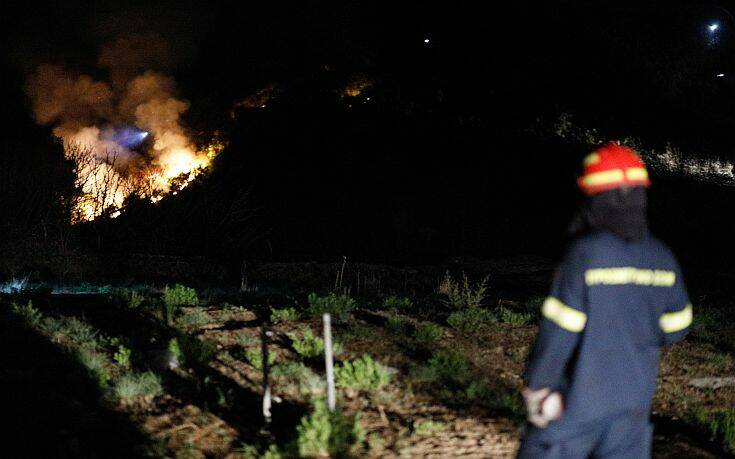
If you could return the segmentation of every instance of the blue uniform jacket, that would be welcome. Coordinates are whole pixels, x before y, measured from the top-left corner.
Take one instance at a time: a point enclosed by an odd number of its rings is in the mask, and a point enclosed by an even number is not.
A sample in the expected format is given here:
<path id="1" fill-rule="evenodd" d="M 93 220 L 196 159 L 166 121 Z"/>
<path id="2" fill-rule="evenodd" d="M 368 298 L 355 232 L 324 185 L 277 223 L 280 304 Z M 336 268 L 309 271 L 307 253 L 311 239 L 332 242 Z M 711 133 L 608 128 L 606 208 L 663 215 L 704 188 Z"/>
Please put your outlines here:
<path id="1" fill-rule="evenodd" d="M 562 392 L 565 408 L 561 419 L 550 423 L 542 436 L 549 439 L 560 438 L 612 415 L 626 411 L 650 410 L 655 389 L 661 346 L 684 339 L 692 320 L 692 309 L 678 264 L 666 245 L 651 235 L 630 243 L 608 231 L 598 231 L 576 240 L 556 273 L 551 292 L 542 307 L 542 323 L 524 376 L 528 387 L 535 389 L 546 387 Z"/>

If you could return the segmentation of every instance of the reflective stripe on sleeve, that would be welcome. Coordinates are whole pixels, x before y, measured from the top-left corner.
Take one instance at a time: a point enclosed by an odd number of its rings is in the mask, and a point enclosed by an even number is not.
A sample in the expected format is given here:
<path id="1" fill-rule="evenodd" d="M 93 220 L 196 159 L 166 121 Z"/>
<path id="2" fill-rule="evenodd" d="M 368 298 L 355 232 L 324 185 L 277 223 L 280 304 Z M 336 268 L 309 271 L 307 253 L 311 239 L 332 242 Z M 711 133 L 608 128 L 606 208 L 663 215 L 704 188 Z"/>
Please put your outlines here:
<path id="1" fill-rule="evenodd" d="M 662 330 L 666 333 L 672 333 L 680 331 L 688 327 L 692 323 L 693 317 L 692 305 L 688 304 L 684 309 L 674 312 L 662 314 L 659 320 L 659 324 Z"/>
<path id="2" fill-rule="evenodd" d="M 586 324 L 587 318 L 586 314 L 570 307 L 553 297 L 548 297 L 545 301 L 542 307 L 542 313 L 544 317 L 566 330 L 573 332 L 581 332 L 584 328 Z"/>

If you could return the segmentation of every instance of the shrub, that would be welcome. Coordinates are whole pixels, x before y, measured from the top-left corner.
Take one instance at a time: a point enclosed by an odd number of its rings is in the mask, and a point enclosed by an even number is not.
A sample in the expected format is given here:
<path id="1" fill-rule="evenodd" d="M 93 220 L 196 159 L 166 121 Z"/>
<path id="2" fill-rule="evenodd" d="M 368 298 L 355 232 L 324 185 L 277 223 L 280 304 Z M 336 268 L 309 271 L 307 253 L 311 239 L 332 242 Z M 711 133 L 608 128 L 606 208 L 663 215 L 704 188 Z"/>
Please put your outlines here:
<path id="1" fill-rule="evenodd" d="M 118 379 L 113 388 L 113 392 L 118 399 L 125 401 L 140 397 L 154 397 L 162 394 L 163 390 L 160 377 L 151 371 L 137 374 L 127 374 Z"/>
<path id="2" fill-rule="evenodd" d="M 272 310 L 271 314 L 270 319 L 273 324 L 277 324 L 283 322 L 287 322 L 294 321 L 298 319 L 298 315 L 297 311 L 293 308 L 285 308 L 281 309 L 276 309 Z"/>
<path id="3" fill-rule="evenodd" d="M 429 360 L 425 366 L 419 368 L 414 375 L 421 380 L 438 384 L 440 395 L 452 403 L 469 404 L 475 405 L 480 404 L 494 409 L 506 411 L 515 418 L 522 418 L 525 409 L 522 401 L 517 391 L 511 389 L 505 390 L 491 388 L 478 379 L 470 363 L 464 355 L 455 352 L 437 351 Z"/>
<path id="4" fill-rule="evenodd" d="M 257 370 L 263 370 L 262 348 L 250 348 L 245 350 L 245 357 L 248 362 Z M 276 360 L 276 356 L 274 353 L 268 352 L 268 363 L 269 367 L 272 367 Z"/>
<path id="5" fill-rule="evenodd" d="M 298 381 L 310 376 L 313 372 L 312 370 L 301 362 L 289 362 L 284 364 L 280 364 L 273 367 L 272 374 L 275 377 L 281 377 Z"/>
<path id="6" fill-rule="evenodd" d="M 391 309 L 395 309 L 401 311 L 406 311 L 411 309 L 413 305 L 412 301 L 408 298 L 395 296 L 390 296 L 385 299 L 383 304 L 385 308 Z"/>
<path id="7" fill-rule="evenodd" d="M 323 314 L 328 313 L 333 316 L 336 320 L 346 320 L 349 314 L 355 307 L 356 303 L 349 295 L 345 294 L 337 295 L 333 293 L 324 297 L 320 297 L 315 293 L 311 293 L 308 297 L 308 301 L 309 305 L 307 311 L 310 316 L 320 316 Z"/>
<path id="8" fill-rule="evenodd" d="M 470 308 L 459 310 L 454 312 L 448 317 L 447 322 L 450 326 L 462 332 L 476 332 L 486 328 L 496 319 L 491 312 L 485 309 L 477 307 Z"/>
<path id="9" fill-rule="evenodd" d="M 83 346 L 77 353 L 77 359 L 89 372 L 92 377 L 97 381 L 99 385 L 106 385 L 110 378 L 107 368 L 107 360 L 104 355 L 92 349 Z"/>
<path id="10" fill-rule="evenodd" d="M 466 357 L 458 353 L 453 352 L 439 351 L 434 354 L 429 360 L 424 372 L 424 378 L 430 380 L 439 382 L 447 386 L 452 390 L 464 388 L 473 378 L 471 367 Z"/>
<path id="11" fill-rule="evenodd" d="M 197 307 L 185 313 L 185 314 L 177 319 L 178 323 L 186 325 L 192 325 L 205 324 L 210 322 L 211 318 L 204 308 Z"/>
<path id="12" fill-rule="evenodd" d="M 437 325 L 429 323 L 418 326 L 413 333 L 413 337 L 422 344 L 429 345 L 434 343 L 442 338 L 443 334 L 443 330 Z"/>
<path id="13" fill-rule="evenodd" d="M 297 441 L 298 453 L 300 457 L 331 456 L 343 456 L 362 443 L 365 438 L 365 432 L 359 424 L 359 415 L 351 420 L 344 417 L 338 412 L 330 412 L 324 400 L 318 398 L 313 404 L 313 412 L 302 418 L 297 428 Z"/>
<path id="14" fill-rule="evenodd" d="M 242 332 L 235 335 L 235 342 L 243 348 L 247 348 L 254 345 L 261 340 L 256 337 Z"/>
<path id="15" fill-rule="evenodd" d="M 410 335 L 413 330 L 413 326 L 410 321 L 406 320 L 395 314 L 390 314 L 387 319 L 386 325 L 388 330 L 395 334 L 400 335 Z"/>
<path id="16" fill-rule="evenodd" d="M 486 296 L 488 276 L 473 287 L 470 283 L 465 273 L 463 273 L 462 281 L 454 280 L 447 271 L 437 290 L 441 294 L 446 295 L 445 303 L 452 308 L 456 309 L 465 308 L 476 308 L 481 306 Z"/>
<path id="17" fill-rule="evenodd" d="M 178 284 L 173 287 L 166 286 L 162 291 L 162 299 L 164 307 L 164 313 L 167 324 L 172 324 L 175 316 L 176 309 L 181 306 L 198 306 L 199 300 L 195 289 Z"/>
<path id="18" fill-rule="evenodd" d="M 42 313 L 34 307 L 32 301 L 29 301 L 25 306 L 19 306 L 18 304 L 14 303 L 11 304 L 11 311 L 15 314 L 21 317 L 25 323 L 32 327 L 36 327 L 40 324 L 42 317 Z"/>
<path id="19" fill-rule="evenodd" d="M 144 302 L 144 295 L 140 292 L 123 288 L 116 288 L 111 291 L 111 297 L 113 302 L 116 306 L 134 309 L 138 308 Z"/>
<path id="20" fill-rule="evenodd" d="M 707 412 L 700 408 L 691 412 L 688 416 L 688 421 L 706 432 L 712 439 L 721 443 L 724 450 L 730 453 L 735 453 L 735 409 L 731 408 L 723 411 Z"/>
<path id="21" fill-rule="evenodd" d="M 168 349 L 176 358 L 180 364 L 190 367 L 204 367 L 209 363 L 216 353 L 216 349 L 209 343 L 194 337 L 189 336 L 182 333 L 179 336 L 170 340 L 168 345 Z"/>
<path id="22" fill-rule="evenodd" d="M 533 318 L 532 314 L 526 313 L 517 312 L 502 306 L 498 308 L 495 315 L 500 322 L 507 323 L 513 325 L 525 325 L 531 322 Z"/>
<path id="23" fill-rule="evenodd" d="M 65 334 L 69 340 L 81 347 L 95 348 L 98 344 L 98 333 L 95 329 L 85 322 L 75 317 L 69 317 L 64 320 Z"/>
<path id="24" fill-rule="evenodd" d="M 289 333 L 288 335 L 292 342 L 294 350 L 301 356 L 307 358 L 313 358 L 322 355 L 324 351 L 324 341 L 321 337 L 315 336 L 310 328 L 307 328 L 302 331 L 302 336 L 300 339 L 297 333 Z"/>
<path id="25" fill-rule="evenodd" d="M 118 344 L 117 349 L 113 356 L 114 360 L 120 365 L 126 368 L 130 368 L 132 352 L 133 351 L 122 344 Z"/>
<path id="26" fill-rule="evenodd" d="M 162 298 L 164 303 L 176 306 L 197 306 L 199 303 L 199 299 L 196 290 L 179 284 L 177 284 L 172 287 L 166 286 L 162 291 L 163 295 Z"/>
<path id="27" fill-rule="evenodd" d="M 44 317 L 40 325 L 41 330 L 54 341 L 58 340 L 65 332 L 65 327 L 63 321 L 59 319 L 52 317 L 46 316 L 48 317 Z"/>
<path id="28" fill-rule="evenodd" d="M 338 387 L 346 388 L 367 389 L 377 389 L 382 387 L 388 383 L 390 378 L 386 369 L 381 365 L 373 360 L 368 354 L 364 354 L 362 357 L 353 361 L 347 361 L 335 368 L 335 382 Z"/>

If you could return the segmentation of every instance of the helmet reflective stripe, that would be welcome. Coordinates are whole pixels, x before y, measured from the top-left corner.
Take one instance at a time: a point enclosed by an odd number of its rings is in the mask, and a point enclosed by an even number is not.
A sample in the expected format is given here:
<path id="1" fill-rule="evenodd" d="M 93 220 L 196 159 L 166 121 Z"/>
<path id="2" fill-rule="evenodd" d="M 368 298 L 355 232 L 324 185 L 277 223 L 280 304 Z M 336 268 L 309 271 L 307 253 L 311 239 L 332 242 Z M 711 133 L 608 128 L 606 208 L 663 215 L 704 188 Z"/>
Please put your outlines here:
<path id="1" fill-rule="evenodd" d="M 626 171 L 626 176 L 628 180 L 633 181 L 647 181 L 649 178 L 647 170 L 644 168 L 628 168 Z"/>
<path id="2" fill-rule="evenodd" d="M 626 182 L 626 177 L 628 182 L 643 182 L 647 183 L 648 179 L 648 174 L 645 168 L 629 168 L 625 170 L 617 169 L 592 173 L 586 175 L 582 177 L 582 184 L 587 187 L 591 187 L 603 185 L 622 183 Z"/>
<path id="3" fill-rule="evenodd" d="M 624 180 L 624 175 L 622 170 L 618 169 L 614 170 L 611 170 L 593 173 L 583 176 L 582 180 L 585 186 L 595 186 L 599 185 L 623 182 Z"/>

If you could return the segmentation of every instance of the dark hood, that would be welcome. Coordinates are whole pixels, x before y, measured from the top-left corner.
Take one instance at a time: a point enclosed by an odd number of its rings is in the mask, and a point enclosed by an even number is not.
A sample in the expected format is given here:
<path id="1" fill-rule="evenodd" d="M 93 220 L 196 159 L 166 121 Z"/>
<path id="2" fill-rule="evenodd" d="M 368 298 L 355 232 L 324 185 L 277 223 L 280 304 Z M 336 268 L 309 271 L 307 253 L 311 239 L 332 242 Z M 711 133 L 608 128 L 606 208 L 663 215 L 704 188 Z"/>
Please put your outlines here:
<path id="1" fill-rule="evenodd" d="M 644 187 L 629 187 L 616 189 L 596 194 L 588 197 L 578 215 L 571 225 L 570 230 L 575 235 L 592 230 L 608 230 L 628 241 L 641 240 L 648 232 L 647 209 L 647 193 Z"/>

